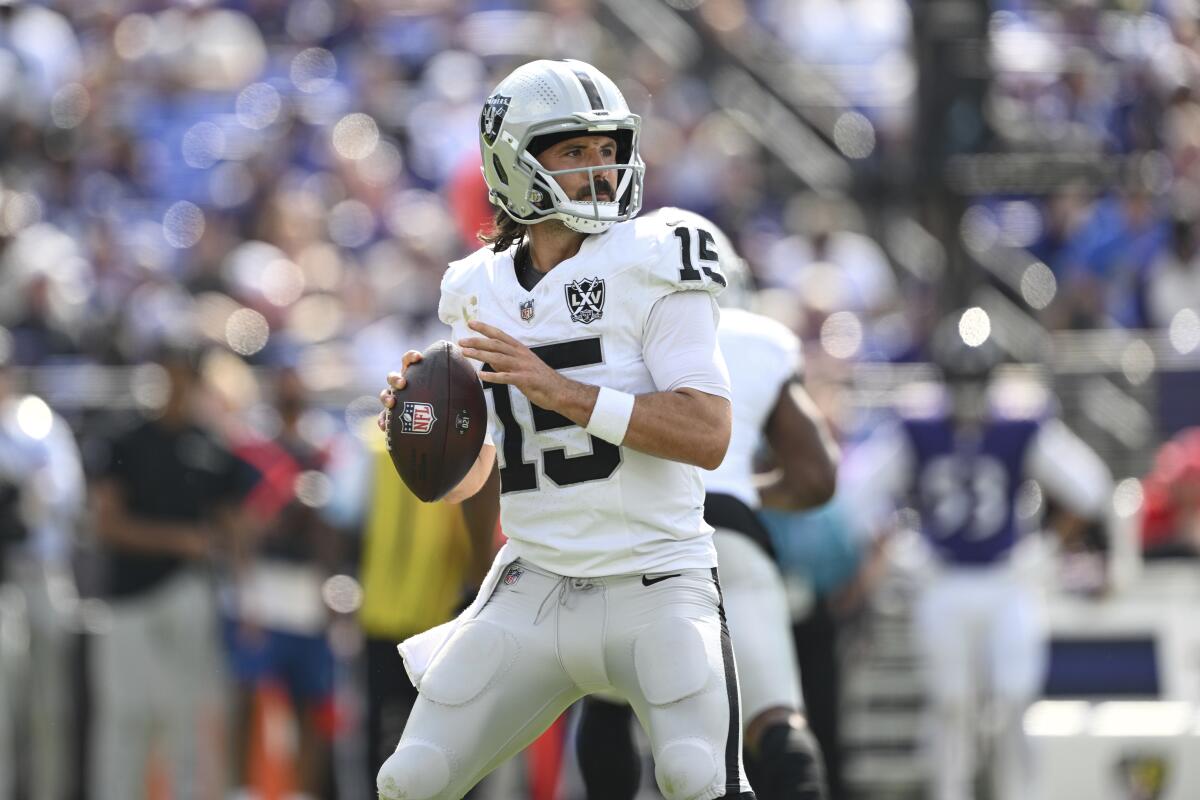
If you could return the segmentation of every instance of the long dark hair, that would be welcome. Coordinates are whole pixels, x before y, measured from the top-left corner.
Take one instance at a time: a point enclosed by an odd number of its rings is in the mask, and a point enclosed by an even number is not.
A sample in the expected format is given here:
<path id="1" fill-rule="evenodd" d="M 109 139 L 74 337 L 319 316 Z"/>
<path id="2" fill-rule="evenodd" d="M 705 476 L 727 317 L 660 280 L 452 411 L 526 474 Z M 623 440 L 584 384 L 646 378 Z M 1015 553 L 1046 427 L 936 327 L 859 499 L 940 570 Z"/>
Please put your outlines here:
<path id="1" fill-rule="evenodd" d="M 492 224 L 489 228 L 480 231 L 477 235 L 478 240 L 492 248 L 494 252 L 499 253 L 508 250 L 513 244 L 521 241 L 526 237 L 527 226 L 514 220 L 502 208 L 496 208 Z"/>

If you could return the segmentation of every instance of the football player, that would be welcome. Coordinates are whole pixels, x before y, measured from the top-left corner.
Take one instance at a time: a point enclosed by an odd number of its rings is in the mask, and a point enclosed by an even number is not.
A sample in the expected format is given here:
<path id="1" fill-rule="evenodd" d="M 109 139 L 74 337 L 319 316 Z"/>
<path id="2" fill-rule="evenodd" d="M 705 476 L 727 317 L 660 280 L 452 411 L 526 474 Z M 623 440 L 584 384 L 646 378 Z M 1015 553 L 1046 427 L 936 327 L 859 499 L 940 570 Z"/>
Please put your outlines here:
<path id="1" fill-rule="evenodd" d="M 730 441 L 729 376 L 717 344 L 715 295 L 725 286 L 710 232 L 657 217 L 639 219 L 644 168 L 638 151 L 639 122 L 610 78 L 585 62 L 531 61 L 504 79 L 486 101 L 480 120 L 480 142 L 490 201 L 500 209 L 486 247 L 450 266 L 443 279 L 439 311 L 468 357 L 478 362 L 489 399 L 489 437 L 469 475 L 446 498 L 460 501 L 476 493 L 495 467 L 500 471 L 502 525 L 508 538 L 475 600 L 456 620 L 405 641 L 400 651 L 419 696 L 396 750 L 377 775 L 378 794 L 386 800 L 455 800 L 535 738 L 573 702 L 594 691 L 609 691 L 632 705 L 652 744 L 658 786 L 669 800 L 754 797 L 743 771 L 737 675 L 722 602 L 711 528 L 704 520 L 701 469 L 719 466 Z M 406 386 L 402 375 L 393 375 L 381 397 L 389 407 Z M 420 357 L 412 351 L 401 360 L 405 368 Z"/>
<path id="2" fill-rule="evenodd" d="M 907 503 L 919 513 L 921 538 L 929 553 L 931 574 L 923 578 L 914 611 L 916 644 L 922 656 L 931 714 L 930 742 L 933 797 L 937 800 L 968 800 L 974 796 L 975 746 L 983 716 L 979 698 L 990 706 L 993 798 L 1019 800 L 1033 795 L 1022 721 L 1025 710 L 1041 689 L 1047 650 L 1039 592 L 1023 557 L 1023 534 L 1037 523 L 1036 509 L 1044 492 L 1065 511 L 1053 524 L 1061 535 L 1080 530 L 1085 520 L 1103 521 L 1112 489 L 1111 473 L 1098 456 L 1049 411 L 1049 395 L 1034 386 L 993 384 L 989 377 L 1004 357 L 985 311 L 977 307 L 956 313 L 939 325 L 932 342 L 933 355 L 945 378 L 944 392 L 933 386 L 917 387 L 902 400 L 896 421 L 881 426 L 847 461 L 844 473 L 858 509 L 875 507 L 866 514 L 879 520 L 895 502 Z"/>
<path id="3" fill-rule="evenodd" d="M 792 645 L 789 608 L 782 577 L 773 559 L 769 535 L 756 514 L 761 502 L 754 469 L 754 457 L 764 437 L 780 467 L 778 479 L 764 488 L 774 501 L 794 510 L 819 505 L 832 498 L 836 480 L 837 447 L 822 417 L 799 384 L 801 352 L 797 336 L 776 321 L 737 307 L 747 301 L 749 277 L 727 238 L 711 222 L 691 212 L 668 208 L 654 213 L 669 224 L 711 232 L 729 286 L 720 298 L 722 312 L 717 334 L 723 353 L 728 353 L 734 413 L 730 450 L 719 468 L 705 472 L 705 518 L 714 528 L 729 625 L 739 660 L 745 740 L 744 758 L 751 784 L 761 800 L 816 800 L 827 795 L 819 751 L 801 713 L 799 674 Z M 589 798 L 596 800 L 633 800 L 640 784 L 640 759 L 632 742 L 631 708 L 594 696 L 586 699 L 577 740 L 577 754 Z"/>

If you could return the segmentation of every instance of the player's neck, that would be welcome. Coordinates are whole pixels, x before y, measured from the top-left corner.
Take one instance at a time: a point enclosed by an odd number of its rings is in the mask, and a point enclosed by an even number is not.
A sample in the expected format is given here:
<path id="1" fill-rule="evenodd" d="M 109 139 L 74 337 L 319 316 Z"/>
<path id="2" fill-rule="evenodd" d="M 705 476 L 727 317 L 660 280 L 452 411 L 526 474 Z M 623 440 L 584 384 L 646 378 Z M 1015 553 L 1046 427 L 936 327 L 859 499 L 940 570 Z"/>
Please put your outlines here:
<path id="1" fill-rule="evenodd" d="M 533 268 L 542 273 L 548 272 L 560 263 L 576 255 L 587 235 L 573 231 L 557 220 L 551 220 L 529 228 L 528 233 L 529 252 Z"/>

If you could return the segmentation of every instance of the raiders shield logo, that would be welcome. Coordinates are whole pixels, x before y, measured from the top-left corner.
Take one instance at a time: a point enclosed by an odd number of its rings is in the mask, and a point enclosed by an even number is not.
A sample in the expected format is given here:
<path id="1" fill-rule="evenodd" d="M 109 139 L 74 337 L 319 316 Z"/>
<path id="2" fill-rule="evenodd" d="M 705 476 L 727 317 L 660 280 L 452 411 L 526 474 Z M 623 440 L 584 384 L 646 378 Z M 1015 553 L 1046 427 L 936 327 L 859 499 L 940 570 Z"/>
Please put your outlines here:
<path id="1" fill-rule="evenodd" d="M 429 434 L 436 420 L 434 410 L 431 404 L 418 402 L 405 402 L 400 415 L 401 433 L 410 434 Z"/>
<path id="2" fill-rule="evenodd" d="M 1130 754 L 1121 758 L 1117 765 L 1118 778 L 1123 800 L 1158 800 L 1162 795 L 1166 787 L 1168 774 L 1168 765 L 1165 757 L 1151 754 Z"/>
<path id="3" fill-rule="evenodd" d="M 486 99 L 480 118 L 480 132 L 489 147 L 493 145 L 499 133 L 500 128 L 511 101 L 511 96 L 494 95 Z"/>
<path id="4" fill-rule="evenodd" d="M 565 286 L 566 300 L 572 321 L 588 324 L 602 318 L 605 295 L 604 280 L 597 278 L 577 280 Z"/>

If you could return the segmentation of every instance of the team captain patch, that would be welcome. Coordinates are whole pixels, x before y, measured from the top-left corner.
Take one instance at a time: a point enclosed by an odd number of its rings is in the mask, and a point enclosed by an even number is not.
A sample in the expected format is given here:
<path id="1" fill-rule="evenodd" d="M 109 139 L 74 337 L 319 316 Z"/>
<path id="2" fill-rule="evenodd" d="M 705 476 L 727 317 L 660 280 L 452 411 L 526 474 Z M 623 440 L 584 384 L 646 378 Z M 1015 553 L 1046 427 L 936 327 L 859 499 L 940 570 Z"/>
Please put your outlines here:
<path id="1" fill-rule="evenodd" d="M 588 324 L 602 318 L 605 295 L 604 279 L 596 278 L 577 280 L 565 286 L 566 300 L 572 321 Z"/>
<path id="2" fill-rule="evenodd" d="M 400 415 L 401 433 L 410 434 L 429 434 L 437 419 L 431 404 L 420 402 L 405 402 Z"/>

